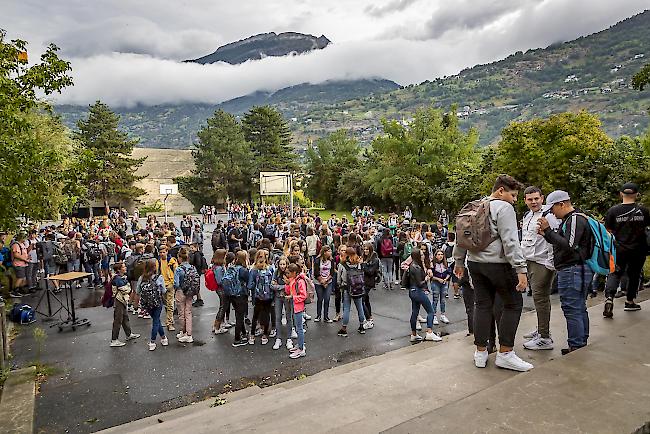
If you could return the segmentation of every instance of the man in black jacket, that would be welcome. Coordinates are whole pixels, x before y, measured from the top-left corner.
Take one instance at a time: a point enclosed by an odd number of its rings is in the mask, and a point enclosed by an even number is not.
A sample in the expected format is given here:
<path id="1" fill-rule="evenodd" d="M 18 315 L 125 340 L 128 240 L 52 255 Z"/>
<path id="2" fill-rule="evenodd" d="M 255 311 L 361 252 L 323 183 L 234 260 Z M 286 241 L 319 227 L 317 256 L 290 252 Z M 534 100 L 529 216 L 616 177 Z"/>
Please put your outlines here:
<path id="1" fill-rule="evenodd" d="M 587 217 L 573 207 L 569 194 L 565 191 L 557 190 L 547 195 L 546 206 L 561 222 L 557 232 L 551 229 L 549 223 L 544 216 L 539 219 L 539 232 L 547 241 L 553 245 L 554 266 L 557 271 L 557 283 L 560 296 L 561 307 L 567 322 L 568 338 L 568 348 L 561 351 L 563 355 L 587 345 L 589 334 L 589 321 L 586 303 L 587 296 L 593 276 L 592 269 L 584 262 L 591 257 L 594 245 L 594 240 Z"/>

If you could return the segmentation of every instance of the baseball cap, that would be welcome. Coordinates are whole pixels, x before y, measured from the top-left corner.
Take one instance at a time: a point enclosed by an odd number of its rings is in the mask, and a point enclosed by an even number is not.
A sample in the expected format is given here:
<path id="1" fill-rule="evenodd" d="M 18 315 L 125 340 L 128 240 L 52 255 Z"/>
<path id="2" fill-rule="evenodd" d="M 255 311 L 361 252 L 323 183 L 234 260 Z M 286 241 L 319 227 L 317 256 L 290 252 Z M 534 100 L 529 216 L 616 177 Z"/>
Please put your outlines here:
<path id="1" fill-rule="evenodd" d="M 622 185 L 620 192 L 626 194 L 636 194 L 639 192 L 639 188 L 637 184 L 630 182 L 629 182 Z"/>
<path id="2" fill-rule="evenodd" d="M 565 191 L 559 190 L 555 190 L 548 195 L 546 199 L 546 206 L 550 208 L 551 207 L 555 204 L 566 201 L 570 201 L 570 197 L 569 194 Z"/>

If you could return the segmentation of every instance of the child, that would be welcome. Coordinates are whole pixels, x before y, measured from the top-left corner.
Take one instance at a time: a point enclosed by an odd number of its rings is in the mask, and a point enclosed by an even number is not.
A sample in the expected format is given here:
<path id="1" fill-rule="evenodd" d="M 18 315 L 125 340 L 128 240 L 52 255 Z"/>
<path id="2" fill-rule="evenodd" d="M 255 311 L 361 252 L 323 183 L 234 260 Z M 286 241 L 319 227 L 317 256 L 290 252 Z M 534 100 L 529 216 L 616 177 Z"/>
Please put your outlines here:
<path id="1" fill-rule="evenodd" d="M 275 294 L 275 323 L 277 335 L 273 349 L 278 350 L 282 345 L 281 333 L 282 327 L 282 318 L 283 310 L 286 317 L 286 347 L 289 351 L 293 349 L 292 333 L 293 317 L 293 312 L 291 299 L 285 297 L 286 272 L 289 262 L 285 256 L 281 256 L 277 264 L 277 268 L 274 274 L 272 284 Z M 296 333 L 294 329 L 293 333 Z"/>
<path id="2" fill-rule="evenodd" d="M 120 347 L 126 344 L 118 340 L 120 327 L 122 327 L 126 335 L 127 340 L 139 338 L 140 334 L 132 333 L 127 312 L 127 305 L 129 301 L 129 294 L 131 290 L 130 284 L 126 276 L 126 266 L 122 261 L 113 265 L 114 272 L 116 273 L 112 280 L 112 291 L 114 299 L 114 319 L 112 329 L 112 337 L 110 347 Z"/>
<path id="3" fill-rule="evenodd" d="M 195 284 L 200 281 L 197 269 L 188 263 L 189 255 L 187 248 L 181 248 L 178 255 L 178 259 L 181 264 L 177 268 L 174 275 L 174 287 L 176 291 L 176 300 L 179 311 L 179 318 L 181 322 L 181 331 L 177 335 L 178 341 L 185 343 L 193 343 L 192 330 L 192 300 L 194 295 L 199 292 Z"/>
<path id="4" fill-rule="evenodd" d="M 136 286 L 136 292 L 140 298 L 140 305 L 152 318 L 152 324 L 151 339 L 149 343 L 149 350 L 153 352 L 156 348 L 156 337 L 158 333 L 161 338 L 161 346 L 168 346 L 168 340 L 165 334 L 164 329 L 160 321 L 160 317 L 163 306 L 163 296 L 166 292 L 163 276 L 157 273 L 157 261 L 154 259 L 150 259 L 145 262 L 143 274 L 139 279 Z"/>
<path id="5" fill-rule="evenodd" d="M 160 257 L 159 259 L 160 263 L 160 271 L 163 278 L 166 290 L 164 300 L 166 314 L 165 325 L 168 329 L 168 331 L 175 331 L 173 314 L 174 310 L 174 274 L 178 264 L 176 258 L 168 259 L 168 245 L 162 244 L 159 249 Z"/>
<path id="6" fill-rule="evenodd" d="M 261 344 L 265 346 L 268 342 L 268 338 L 270 333 L 270 312 L 274 294 L 272 288 L 272 283 L 274 272 L 273 268 L 269 264 L 268 259 L 269 254 L 267 250 L 262 249 L 257 251 L 254 264 L 249 275 L 248 287 L 254 302 L 254 310 L 252 324 L 255 325 L 259 319 L 262 332 Z M 252 332 L 249 338 L 249 345 L 254 344 L 255 340 Z"/>
<path id="7" fill-rule="evenodd" d="M 300 267 L 296 264 L 291 263 L 287 268 L 287 278 L 289 282 L 285 287 L 286 297 L 293 300 L 294 312 L 294 323 L 299 325 L 303 323 L 304 302 L 307 297 L 306 283 L 304 279 L 304 273 L 300 273 Z M 304 340 L 304 332 L 302 327 L 297 327 L 298 335 L 298 345 L 291 350 L 289 357 L 295 359 L 306 356 L 306 352 Z"/>
<path id="8" fill-rule="evenodd" d="M 212 270 L 214 274 L 217 285 L 216 293 L 219 298 L 219 308 L 213 326 L 213 334 L 223 334 L 228 332 L 228 328 L 225 327 L 223 323 L 225 315 L 225 297 L 222 284 L 222 281 L 226 265 L 226 257 L 228 252 L 224 249 L 217 249 L 212 259 Z M 234 259 L 234 254 L 232 258 Z"/>
<path id="9" fill-rule="evenodd" d="M 438 322 L 436 316 L 435 316 L 439 299 L 441 313 L 440 317 L 440 321 L 446 324 L 450 322 L 449 321 L 445 314 L 445 296 L 447 292 L 449 281 L 451 276 L 451 272 L 449 268 L 443 250 L 437 250 L 435 254 L 434 261 L 432 268 L 433 275 L 430 281 L 432 293 L 432 304 L 434 315 L 433 324 L 437 326 Z"/>

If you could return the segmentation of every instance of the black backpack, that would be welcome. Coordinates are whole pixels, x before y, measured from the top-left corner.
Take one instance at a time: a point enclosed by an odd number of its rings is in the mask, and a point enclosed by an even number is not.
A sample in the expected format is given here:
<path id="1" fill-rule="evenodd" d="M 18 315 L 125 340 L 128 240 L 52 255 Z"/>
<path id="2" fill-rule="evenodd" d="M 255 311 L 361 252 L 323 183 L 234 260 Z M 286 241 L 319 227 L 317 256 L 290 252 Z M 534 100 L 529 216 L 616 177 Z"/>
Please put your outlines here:
<path id="1" fill-rule="evenodd" d="M 187 267 L 183 266 L 185 273 L 183 278 L 180 284 L 180 288 L 186 297 L 192 297 L 198 294 L 200 290 L 200 276 L 194 266 L 191 265 Z"/>
<path id="2" fill-rule="evenodd" d="M 157 281 L 158 276 L 154 275 L 151 279 L 145 280 L 143 279 L 140 285 L 140 306 L 147 311 L 151 311 L 161 306 L 162 305 L 162 301 Z"/>
<path id="3" fill-rule="evenodd" d="M 276 232 L 276 228 L 275 224 L 268 224 L 265 228 L 264 232 L 264 236 L 269 239 L 274 239 L 275 237 Z"/>
<path id="4" fill-rule="evenodd" d="M 351 267 L 346 264 L 345 266 L 347 274 L 347 288 L 351 297 L 355 298 L 363 296 L 365 293 L 365 286 L 364 273 L 362 267 Z"/>
<path id="5" fill-rule="evenodd" d="M 101 252 L 99 246 L 96 244 L 91 243 L 87 244 L 87 249 L 86 253 L 87 259 L 90 264 L 96 264 L 100 262 L 101 258 Z"/>

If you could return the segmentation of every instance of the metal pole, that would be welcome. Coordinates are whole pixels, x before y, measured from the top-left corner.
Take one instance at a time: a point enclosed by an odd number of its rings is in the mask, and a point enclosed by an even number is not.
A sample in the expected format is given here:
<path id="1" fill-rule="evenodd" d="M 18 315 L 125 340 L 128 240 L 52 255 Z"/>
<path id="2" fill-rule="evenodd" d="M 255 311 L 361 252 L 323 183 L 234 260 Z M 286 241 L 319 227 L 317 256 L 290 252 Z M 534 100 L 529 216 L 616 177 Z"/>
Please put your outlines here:
<path id="1" fill-rule="evenodd" d="M 165 223 L 167 223 L 168 219 L 167 207 L 166 202 L 169 195 L 168 193 L 165 197 L 164 202 L 165 219 Z"/>
<path id="2" fill-rule="evenodd" d="M 294 216 L 294 206 L 293 187 L 293 176 L 291 173 L 289 178 L 290 182 L 290 213 L 292 219 Z"/>

